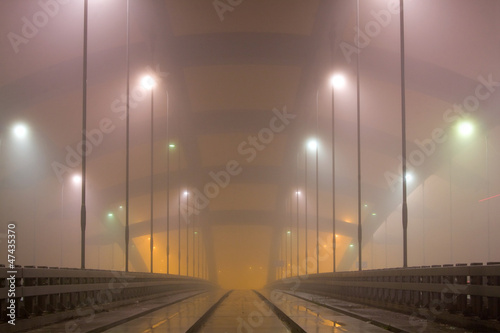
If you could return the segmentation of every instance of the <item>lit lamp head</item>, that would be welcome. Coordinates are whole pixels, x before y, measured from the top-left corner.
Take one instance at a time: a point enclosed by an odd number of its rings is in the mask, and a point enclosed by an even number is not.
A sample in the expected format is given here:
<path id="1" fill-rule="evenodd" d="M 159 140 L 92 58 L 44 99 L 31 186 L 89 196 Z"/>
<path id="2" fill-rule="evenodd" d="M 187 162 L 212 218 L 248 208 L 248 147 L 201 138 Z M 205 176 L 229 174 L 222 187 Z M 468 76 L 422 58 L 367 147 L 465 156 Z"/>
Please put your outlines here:
<path id="1" fill-rule="evenodd" d="M 28 129 L 26 125 L 20 123 L 15 125 L 14 126 L 12 130 L 15 137 L 19 139 L 23 139 L 27 137 L 28 133 Z"/>
<path id="2" fill-rule="evenodd" d="M 465 121 L 458 124 L 458 125 L 457 129 L 460 134 L 465 137 L 470 136 L 474 131 L 474 127 L 472 123 L 470 122 Z"/>
<path id="3" fill-rule="evenodd" d="M 146 89 L 148 90 L 152 90 L 155 87 L 156 83 L 155 79 L 150 75 L 145 75 L 141 80 L 141 86 Z"/>
<path id="4" fill-rule="evenodd" d="M 80 185 L 82 182 L 82 177 L 79 175 L 74 175 L 72 178 L 73 183 L 76 185 Z"/>
<path id="5" fill-rule="evenodd" d="M 310 139 L 312 140 L 309 140 L 307 145 L 309 149 L 314 150 L 316 150 L 318 146 L 318 144 L 316 140 L 314 139 Z"/>
<path id="6" fill-rule="evenodd" d="M 407 173 L 405 179 L 406 177 L 406 181 L 408 182 L 411 182 L 413 179 L 413 175 L 411 173 Z"/>
<path id="7" fill-rule="evenodd" d="M 334 74 L 330 79 L 330 83 L 333 88 L 341 88 L 345 86 L 346 82 L 346 80 L 344 76 L 340 74 Z"/>

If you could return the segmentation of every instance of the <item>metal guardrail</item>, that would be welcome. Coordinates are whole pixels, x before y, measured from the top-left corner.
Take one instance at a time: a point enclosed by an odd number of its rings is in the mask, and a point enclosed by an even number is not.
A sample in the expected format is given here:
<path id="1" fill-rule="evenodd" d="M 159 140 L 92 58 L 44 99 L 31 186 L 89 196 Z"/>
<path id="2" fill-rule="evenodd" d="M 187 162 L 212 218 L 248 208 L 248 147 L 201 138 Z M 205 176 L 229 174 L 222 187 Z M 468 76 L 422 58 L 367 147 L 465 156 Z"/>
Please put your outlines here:
<path id="1" fill-rule="evenodd" d="M 445 311 L 450 314 L 460 314 L 466 316 L 476 316 L 481 319 L 500 320 L 500 263 L 489 263 L 484 266 L 481 262 L 472 264 L 440 265 L 405 268 L 384 269 L 376 270 L 317 274 L 308 276 L 290 277 L 270 284 L 268 288 L 304 292 L 372 305 L 377 307 L 417 314 L 423 313 L 422 308 L 434 312 Z"/>
<path id="2" fill-rule="evenodd" d="M 24 267 L 16 266 L 15 282 L 8 279 L 12 274 L 7 273 L 13 269 L 0 267 L 0 323 L 10 320 L 9 313 L 15 313 L 17 319 L 31 318 L 52 313 L 63 312 L 87 307 L 96 308 L 106 304 L 129 303 L 133 300 L 156 295 L 160 296 L 168 292 L 176 293 L 199 290 L 207 290 L 215 287 L 211 282 L 196 278 L 153 273 L 90 270 L 38 267 Z M 9 308 L 11 299 L 14 299 L 15 308 Z M 8 294 L 15 289 L 15 298 Z"/>

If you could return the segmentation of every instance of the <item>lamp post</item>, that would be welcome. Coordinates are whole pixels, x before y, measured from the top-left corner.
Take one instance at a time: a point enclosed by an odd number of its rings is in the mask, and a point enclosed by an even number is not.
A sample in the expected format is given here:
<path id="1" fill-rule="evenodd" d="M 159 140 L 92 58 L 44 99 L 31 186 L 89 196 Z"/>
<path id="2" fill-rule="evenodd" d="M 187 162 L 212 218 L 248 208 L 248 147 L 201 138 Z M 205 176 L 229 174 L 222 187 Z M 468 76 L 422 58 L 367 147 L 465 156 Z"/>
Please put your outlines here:
<path id="1" fill-rule="evenodd" d="M 197 239 L 197 258 L 198 256 L 197 263 L 197 277 L 200 278 L 200 261 L 201 263 L 200 256 L 200 237 L 199 232 L 198 230 Z"/>
<path id="2" fill-rule="evenodd" d="M 485 148 L 486 176 L 486 181 L 487 179 L 486 186 L 486 193 L 489 197 L 490 195 L 490 177 L 489 156 L 488 134 L 487 131 L 484 136 L 485 142 Z M 487 255 L 488 263 L 491 259 L 491 253 L 490 244 L 491 234 L 490 229 L 491 231 L 490 212 L 490 202 L 488 202 L 487 205 L 487 232 L 488 236 L 487 241 Z"/>
<path id="3" fill-rule="evenodd" d="M 291 230 L 287 230 L 286 235 L 287 244 L 290 243 L 290 256 L 289 254 L 290 260 L 290 278 L 293 274 L 292 267 L 292 235 Z M 287 265 L 288 267 L 288 262 Z"/>
<path id="4" fill-rule="evenodd" d="M 83 87 L 82 96 L 82 148 L 83 152 L 82 157 L 82 183 L 81 206 L 80 218 L 81 230 L 81 269 L 85 269 L 85 243 L 86 221 L 86 151 L 87 145 L 86 141 L 87 111 L 87 62 L 88 52 L 87 48 L 88 32 L 88 0 L 84 0 L 84 11 L 83 42 L 83 62 L 82 89 Z"/>
<path id="5" fill-rule="evenodd" d="M 179 186 L 178 203 L 178 275 L 181 275 L 181 230 L 180 211 L 180 205 L 181 199 L 180 188 Z"/>
<path id="6" fill-rule="evenodd" d="M 192 235 L 193 239 L 192 246 L 192 257 L 193 255 L 192 264 L 192 276 L 195 277 L 196 273 L 196 235 L 196 231 L 194 223 L 194 220 L 193 223 L 193 230 Z"/>
<path id="7" fill-rule="evenodd" d="M 335 153 L 335 88 L 342 88 L 345 84 L 345 77 L 339 74 L 335 74 L 330 80 L 331 86 L 331 98 L 332 120 L 331 128 L 332 136 L 332 220 L 333 238 L 332 242 L 333 258 L 333 272 L 336 272 L 336 208 L 336 185 L 335 181 L 336 171 L 335 162 L 336 164 Z"/>
<path id="8" fill-rule="evenodd" d="M 285 272 L 285 278 L 289 277 L 288 276 L 288 236 L 286 232 L 285 233 L 285 240 L 284 244 L 285 250 L 285 266 L 284 264 Z"/>
<path id="9" fill-rule="evenodd" d="M 318 144 L 315 138 L 308 141 L 305 151 L 305 199 L 304 197 L 305 205 L 305 264 L 306 262 L 305 269 L 305 274 L 308 275 L 308 261 L 309 263 L 308 256 L 308 210 L 307 204 L 308 188 L 307 184 L 308 172 L 308 162 L 307 149 L 316 150 L 316 161 L 318 160 L 317 153 Z M 316 172 L 316 185 L 318 185 L 318 177 Z M 318 193 L 318 186 L 316 186 L 316 190 Z M 318 171 L 318 168 L 315 169 Z M 318 210 L 318 204 L 317 207 Z M 317 223 L 318 226 L 318 220 Z"/>
<path id="10" fill-rule="evenodd" d="M 196 216 L 197 227 L 197 231 L 195 232 L 197 245 L 197 277 L 200 278 L 200 233 L 200 224 L 199 215 Z M 198 204 L 196 200 L 194 202 L 194 208 L 197 213 L 198 211 Z"/>
<path id="11" fill-rule="evenodd" d="M 141 83 L 142 87 L 150 91 L 150 156 L 150 272 L 153 273 L 153 249 L 154 245 L 153 240 L 153 228 L 154 192 L 154 95 L 153 91 L 155 86 L 155 81 L 153 77 L 149 75 L 142 78 Z"/>
<path id="12" fill-rule="evenodd" d="M 170 149 L 175 147 L 175 145 L 169 143 L 167 149 L 167 182 L 166 186 L 167 190 L 166 207 L 167 213 L 166 211 L 167 233 L 167 243 L 166 247 L 167 259 L 167 274 L 170 274 Z M 167 132 L 166 130 L 167 143 L 169 139 L 168 126 L 169 104 L 168 91 L 167 92 Z"/>
<path id="13" fill-rule="evenodd" d="M 402 214 L 403 236 L 403 266 L 404 268 L 408 267 L 408 248 L 407 239 L 408 217 L 407 194 L 407 172 L 406 157 L 407 153 L 406 140 L 406 113 L 405 90 L 405 55 L 404 32 L 404 0 L 400 0 L 400 45 L 401 67 L 401 110 L 402 132 L 402 205 Z"/>
<path id="14" fill-rule="evenodd" d="M 286 229 L 283 230 L 282 243 L 282 259 L 284 259 L 283 264 L 283 268 L 281 274 L 282 274 L 282 278 L 285 279 L 288 277 L 287 272 L 288 255 L 287 250 L 287 246 L 286 239 L 287 241 L 286 234 Z"/>
<path id="15" fill-rule="evenodd" d="M 299 259 L 299 234 L 300 236 L 299 229 L 299 222 L 300 224 L 299 215 L 299 197 L 300 193 L 299 188 L 299 155 L 297 152 L 296 171 L 296 181 L 297 185 L 296 192 L 296 231 L 297 229 L 296 236 L 296 252 L 297 256 L 296 260 L 297 268 L 297 276 L 299 276 Z"/>
<path id="16" fill-rule="evenodd" d="M 333 266 L 332 271 L 336 273 L 336 236 L 335 238 L 336 232 L 336 190 L 335 177 L 336 173 L 335 162 L 336 162 L 335 155 L 335 101 L 334 91 L 335 91 L 334 77 L 332 77 L 331 88 L 331 97 L 332 119 L 331 129 L 332 143 L 332 232 L 333 230 L 332 244 Z"/>
<path id="17" fill-rule="evenodd" d="M 357 116 L 357 179 L 358 215 L 358 270 L 361 271 L 362 269 L 362 236 L 361 213 L 361 153 L 360 130 L 360 75 L 359 52 L 356 58 L 356 77 L 357 75 L 356 84 L 356 94 Z M 356 24 L 359 32 L 360 21 L 359 23 L 360 7 L 359 0 L 357 0 L 356 5 Z M 359 33 L 356 36 L 357 41 L 357 45 L 359 45 Z"/>
<path id="18" fill-rule="evenodd" d="M 129 182 L 130 178 L 130 113 L 130 61 L 129 57 L 130 21 L 129 23 L 130 15 L 130 0 L 127 0 L 126 9 L 126 66 L 127 70 L 126 83 L 126 206 L 125 229 L 125 271 L 128 272 L 129 270 L 129 218 L 130 204 L 129 200 L 130 192 L 130 186 Z"/>
<path id="19" fill-rule="evenodd" d="M 287 221 L 286 223 L 287 218 L 287 216 L 286 218 L 287 213 L 285 213 L 284 232 L 284 243 L 285 259 L 284 266 L 285 274 L 285 278 L 289 277 L 288 276 L 288 234 Z M 289 211 L 290 201 L 288 197 L 287 197 L 285 202 L 285 206 L 284 208 L 285 212 Z"/>
<path id="20" fill-rule="evenodd" d="M 60 267 L 62 267 L 63 259 L 62 261 L 63 253 L 63 245 L 64 237 L 63 239 L 64 230 L 63 232 L 64 218 L 64 189 L 65 183 L 64 178 L 61 185 L 61 212 L 60 233 L 60 253 L 61 251 L 60 258 Z M 81 185 L 82 183 L 82 177 L 78 174 L 74 174 L 71 179 L 74 185 Z"/>
<path id="21" fill-rule="evenodd" d="M 151 89 L 151 123 L 150 125 L 151 129 L 150 146 L 151 144 L 150 151 L 150 175 L 151 173 L 150 182 L 150 270 L 153 274 L 153 252 L 154 244 L 153 237 L 154 205 L 154 93 L 152 87 Z"/>
<path id="22" fill-rule="evenodd" d="M 59 267 L 62 267 L 63 249 L 63 238 L 64 212 L 64 183 L 65 185 L 64 178 L 62 179 L 61 190 L 61 207 L 60 226 L 59 234 L 60 246 L 60 262 Z"/>
<path id="23" fill-rule="evenodd" d="M 179 183 L 178 203 L 178 275 L 181 275 L 181 212 L 180 208 L 181 204 L 181 188 Z M 178 157 L 178 172 L 180 172 L 180 146 L 177 151 Z"/>
<path id="24" fill-rule="evenodd" d="M 16 150 L 20 152 L 23 157 L 28 156 L 28 151 L 26 150 L 32 142 L 29 140 L 30 130 L 26 124 L 22 123 L 17 123 L 12 126 L 11 130 L 11 134 L 16 143 Z M 37 258 L 37 240 L 36 236 L 37 230 L 37 216 L 38 218 L 37 209 L 38 203 L 37 196 L 38 182 L 35 181 L 35 185 L 33 190 L 31 191 L 33 196 L 33 261 L 33 265 L 36 266 Z M 2 152 L 0 148 L 0 162 L 6 161 L 9 158 L 2 159 Z M 1 149 L 2 139 L 0 136 L 0 147 Z M 26 160 L 22 160 L 23 164 L 28 162 Z M 0 163 L 0 169 L 3 165 L 3 163 Z M 60 240 L 62 245 L 62 237 Z M 13 221 L 12 221 L 12 223 L 18 223 Z M 62 247 L 61 252 L 62 254 Z M 64 185 L 64 179 L 63 182 Z"/>
<path id="25" fill-rule="evenodd" d="M 319 161 L 318 148 L 316 143 L 315 151 L 316 155 L 316 211 L 316 262 L 317 274 L 319 274 Z M 316 138 L 319 134 L 319 90 L 316 93 Z"/>
<path id="26" fill-rule="evenodd" d="M 192 276 L 195 277 L 196 269 L 195 271 L 196 263 L 196 232 L 196 225 L 195 227 L 196 220 L 196 216 L 193 220 L 193 225 L 192 240 L 192 258 L 193 256 L 192 263 Z"/>
<path id="27" fill-rule="evenodd" d="M 287 233 L 289 236 L 290 240 L 290 276 L 293 276 L 293 263 L 292 259 L 293 255 L 293 234 L 292 230 L 293 226 L 293 197 L 289 197 L 289 205 L 290 225 L 288 230 Z"/>
<path id="28" fill-rule="evenodd" d="M 166 103 L 166 135 L 165 133 L 167 144 L 167 152 L 166 169 L 167 167 L 166 176 L 166 239 L 166 257 L 167 255 L 166 263 L 167 267 L 166 272 L 168 275 L 170 272 L 170 148 L 175 148 L 175 144 L 169 142 L 170 139 L 169 134 L 169 102 L 170 104 L 168 87 L 165 87 Z"/>
<path id="29" fill-rule="evenodd" d="M 186 276 L 189 276 L 189 215 L 190 214 L 186 213 Z M 189 192 L 185 190 L 184 194 L 186 198 L 186 211 L 188 210 L 189 200 Z"/>
<path id="30" fill-rule="evenodd" d="M 308 273 L 308 209 L 307 205 L 308 189 L 307 182 L 308 184 L 308 167 L 307 158 L 308 160 L 307 153 L 307 148 L 306 146 L 305 153 L 305 193 L 304 197 L 305 207 L 305 275 L 309 274 Z"/>
<path id="31" fill-rule="evenodd" d="M 298 277 L 300 273 L 299 270 L 300 266 L 299 265 L 299 234 L 299 222 L 300 224 L 299 217 L 299 200 L 300 190 L 299 192 L 297 187 L 296 196 L 296 231 L 297 229 L 296 236 L 296 263 L 297 267 L 296 269 L 297 275 Z"/>
<path id="32" fill-rule="evenodd" d="M 197 251 L 198 255 L 197 266 L 197 277 L 200 278 L 200 268 L 201 260 L 200 253 L 201 255 L 200 246 L 200 235 L 198 230 L 197 239 Z M 198 224 L 198 229 L 199 227 L 199 222 Z"/>

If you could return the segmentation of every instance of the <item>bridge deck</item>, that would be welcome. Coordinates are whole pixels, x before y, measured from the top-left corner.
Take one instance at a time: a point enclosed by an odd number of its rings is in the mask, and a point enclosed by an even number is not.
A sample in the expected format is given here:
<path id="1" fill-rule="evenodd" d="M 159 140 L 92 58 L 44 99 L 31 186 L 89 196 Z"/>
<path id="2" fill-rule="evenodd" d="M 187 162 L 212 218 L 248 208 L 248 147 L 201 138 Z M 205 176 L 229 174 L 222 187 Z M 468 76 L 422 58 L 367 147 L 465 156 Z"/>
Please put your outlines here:
<path id="1" fill-rule="evenodd" d="M 193 292 L 159 298 L 115 309 L 108 312 L 97 313 L 83 318 L 63 322 L 30 331 L 36 333 L 59 332 L 118 332 L 122 333 L 131 332 L 149 333 L 158 332 L 299 332 L 364 332 L 368 333 L 385 332 L 419 332 L 423 331 L 464 333 L 469 331 L 436 323 L 389 311 L 305 293 L 297 293 L 293 295 L 279 291 L 262 291 L 260 299 L 257 292 L 246 290 L 233 291 L 224 299 L 225 291 L 218 290 L 204 293 Z M 282 313 L 280 319 L 264 299 L 273 303 Z M 195 325 L 211 307 L 215 308 L 199 326 Z M 295 327 L 290 329 L 290 321 Z"/>

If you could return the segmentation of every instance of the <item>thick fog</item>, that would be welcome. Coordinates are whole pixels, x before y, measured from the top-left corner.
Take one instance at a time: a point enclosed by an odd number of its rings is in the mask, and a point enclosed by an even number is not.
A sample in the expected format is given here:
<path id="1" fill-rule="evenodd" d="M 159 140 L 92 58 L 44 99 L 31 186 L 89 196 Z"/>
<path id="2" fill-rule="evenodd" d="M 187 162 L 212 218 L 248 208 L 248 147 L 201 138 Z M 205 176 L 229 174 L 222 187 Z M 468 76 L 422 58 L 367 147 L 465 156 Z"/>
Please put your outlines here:
<path id="1" fill-rule="evenodd" d="M 125 270 L 128 249 L 128 270 L 186 275 L 210 279 L 228 288 L 258 288 L 275 279 L 296 274 L 403 267 L 403 146 L 406 150 L 408 226 L 408 266 L 500 261 L 500 111 L 500 2 L 493 0 L 404 0 L 404 32 L 401 36 L 399 0 L 361 0 L 358 13 L 355 0 L 257 0 L 233 1 L 131 0 L 127 17 L 127 0 L 88 0 L 88 28 L 86 53 L 84 47 L 84 0 L 1 0 L 0 11 L 0 263 L 7 264 L 7 225 L 16 223 L 16 265 L 81 268 L 82 191 L 85 187 L 85 269 Z M 82 138 L 84 86 L 86 90 L 86 146 Z M 126 245 L 126 223 L 130 238 Z"/>

